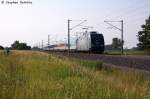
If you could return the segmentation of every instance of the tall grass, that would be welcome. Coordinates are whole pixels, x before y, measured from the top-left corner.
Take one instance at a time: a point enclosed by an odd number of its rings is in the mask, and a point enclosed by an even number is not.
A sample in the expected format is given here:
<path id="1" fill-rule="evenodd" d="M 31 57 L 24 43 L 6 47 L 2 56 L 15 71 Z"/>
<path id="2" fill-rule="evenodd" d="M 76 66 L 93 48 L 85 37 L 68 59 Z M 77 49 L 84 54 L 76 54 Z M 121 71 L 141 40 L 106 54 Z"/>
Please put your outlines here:
<path id="1" fill-rule="evenodd" d="M 0 99 L 150 99 L 150 78 L 141 73 L 135 72 L 126 71 L 126 72 L 120 70 L 109 68 L 104 66 L 102 62 L 94 61 L 88 61 L 82 60 L 70 59 L 63 57 L 59 57 L 39 52 L 15 51 L 8 56 L 4 56 L 2 52 L 0 52 Z"/>

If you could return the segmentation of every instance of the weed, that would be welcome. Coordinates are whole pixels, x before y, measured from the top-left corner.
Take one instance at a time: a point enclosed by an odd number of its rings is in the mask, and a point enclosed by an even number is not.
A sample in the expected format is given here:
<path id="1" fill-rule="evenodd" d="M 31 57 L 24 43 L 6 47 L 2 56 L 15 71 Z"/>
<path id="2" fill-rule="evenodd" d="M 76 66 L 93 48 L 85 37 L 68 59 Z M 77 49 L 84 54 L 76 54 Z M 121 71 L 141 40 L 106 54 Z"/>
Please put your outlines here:
<path id="1" fill-rule="evenodd" d="M 7 57 L 0 52 L 0 99 L 150 99 L 150 78 L 138 72 L 132 73 L 134 72 L 126 72 L 119 70 L 115 70 L 111 68 L 105 66 L 102 62 L 96 61 L 83 60 L 69 59 L 65 57 L 58 57 L 51 55 L 39 52 L 25 51 L 14 51 Z"/>

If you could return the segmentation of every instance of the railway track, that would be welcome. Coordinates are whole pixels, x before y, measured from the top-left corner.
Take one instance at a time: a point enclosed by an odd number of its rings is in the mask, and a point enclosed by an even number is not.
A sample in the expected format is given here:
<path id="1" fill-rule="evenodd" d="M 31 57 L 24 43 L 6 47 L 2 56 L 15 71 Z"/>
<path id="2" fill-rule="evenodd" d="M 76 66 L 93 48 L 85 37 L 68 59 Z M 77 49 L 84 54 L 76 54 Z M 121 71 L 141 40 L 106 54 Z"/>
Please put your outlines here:
<path id="1" fill-rule="evenodd" d="M 150 72 L 150 56 L 128 56 L 112 55 L 106 55 L 96 54 L 80 53 L 70 53 L 70 57 L 81 59 L 90 60 L 103 61 L 101 62 L 107 63 L 120 67 L 127 67 L 129 68 L 142 70 Z M 64 55 L 62 56 L 67 56 L 67 52 L 58 52 L 55 54 Z"/>

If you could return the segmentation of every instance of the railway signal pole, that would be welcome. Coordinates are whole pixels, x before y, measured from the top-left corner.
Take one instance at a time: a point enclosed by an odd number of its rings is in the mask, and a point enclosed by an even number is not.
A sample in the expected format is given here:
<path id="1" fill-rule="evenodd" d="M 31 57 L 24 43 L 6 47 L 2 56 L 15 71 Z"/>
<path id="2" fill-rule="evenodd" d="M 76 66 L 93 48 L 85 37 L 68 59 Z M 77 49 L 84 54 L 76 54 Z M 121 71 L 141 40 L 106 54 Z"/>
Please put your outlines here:
<path id="1" fill-rule="evenodd" d="M 80 23 L 70 28 L 70 22 L 73 21 L 82 21 L 80 20 L 69 20 L 68 18 L 68 56 L 70 56 L 70 31 L 79 26 L 85 22 L 87 21 L 85 20 L 84 20 Z"/>
<path id="2" fill-rule="evenodd" d="M 41 45 L 39 41 L 38 47 L 40 50 Z"/>
<path id="3" fill-rule="evenodd" d="M 48 49 L 50 52 L 50 35 L 48 35 Z"/>
<path id="4" fill-rule="evenodd" d="M 124 39 L 123 41 L 124 37 L 124 24 L 123 20 L 119 21 L 103 21 L 106 23 L 116 29 L 120 31 L 121 31 L 121 53 L 123 56 L 124 52 L 124 46 L 123 48 L 124 44 Z M 111 22 L 120 22 L 121 24 L 121 28 L 119 28 L 116 26 L 110 23 Z"/>
<path id="5" fill-rule="evenodd" d="M 124 53 L 124 49 L 123 47 L 124 43 L 124 38 L 123 40 L 124 36 L 123 38 L 124 34 L 123 36 L 124 28 L 124 23 L 122 19 L 121 21 L 122 27 L 121 31 L 122 30 L 121 32 L 122 36 L 122 48 L 121 46 L 122 56 Z"/>
<path id="6" fill-rule="evenodd" d="M 70 21 L 71 21 L 73 20 L 68 20 L 68 57 L 70 54 L 70 29 L 71 31 L 70 26 Z"/>
<path id="7" fill-rule="evenodd" d="M 42 41 L 42 51 L 43 49 L 43 39 Z"/>

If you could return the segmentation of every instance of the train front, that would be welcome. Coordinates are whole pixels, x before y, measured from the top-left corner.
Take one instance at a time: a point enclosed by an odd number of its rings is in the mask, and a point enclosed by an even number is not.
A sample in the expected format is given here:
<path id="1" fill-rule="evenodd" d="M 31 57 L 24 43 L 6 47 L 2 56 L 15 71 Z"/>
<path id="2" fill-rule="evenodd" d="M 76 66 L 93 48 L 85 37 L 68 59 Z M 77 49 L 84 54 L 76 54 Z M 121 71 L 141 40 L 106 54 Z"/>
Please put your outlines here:
<path id="1" fill-rule="evenodd" d="M 103 53 L 105 48 L 104 42 L 104 38 L 102 34 L 98 34 L 97 32 L 90 32 L 91 40 L 91 50 L 92 52 Z"/>

